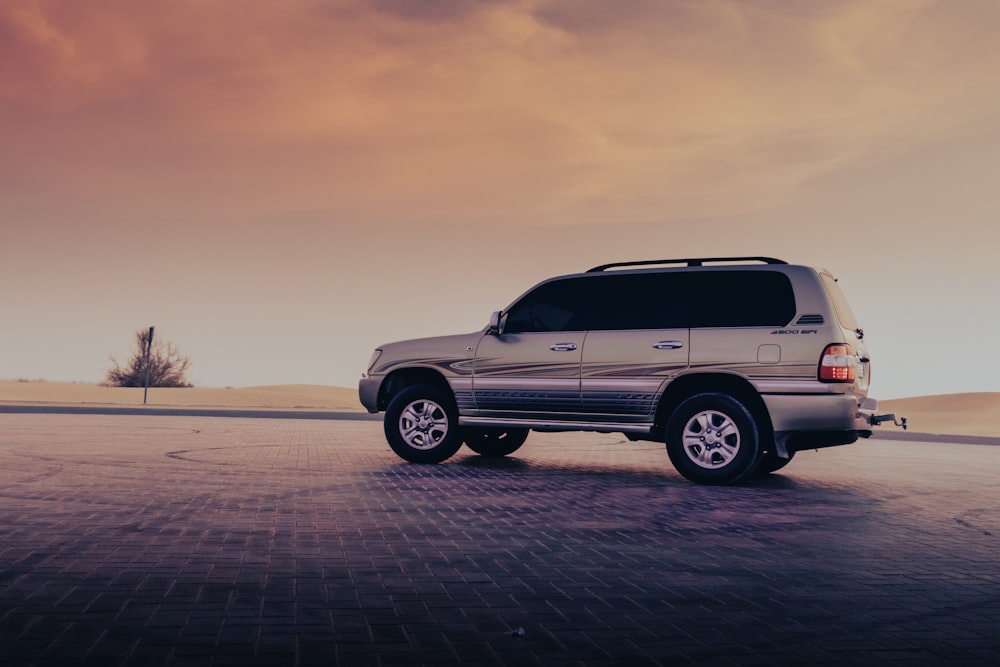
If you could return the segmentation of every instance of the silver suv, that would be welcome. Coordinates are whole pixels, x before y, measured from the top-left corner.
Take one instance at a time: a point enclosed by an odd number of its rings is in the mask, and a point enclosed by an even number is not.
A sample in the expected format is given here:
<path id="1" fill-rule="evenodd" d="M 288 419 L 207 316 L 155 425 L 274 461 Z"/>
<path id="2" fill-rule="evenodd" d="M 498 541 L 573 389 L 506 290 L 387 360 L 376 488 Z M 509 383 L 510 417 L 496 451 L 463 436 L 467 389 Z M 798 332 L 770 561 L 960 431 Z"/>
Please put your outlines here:
<path id="1" fill-rule="evenodd" d="M 493 313 L 489 326 L 477 332 L 392 343 L 377 348 L 359 385 L 360 400 L 370 413 L 385 412 L 384 429 L 389 445 L 403 460 L 434 464 L 453 456 L 463 443 L 482 456 L 504 456 L 518 450 L 531 430 L 621 432 L 631 440 L 662 441 L 677 472 L 698 483 L 729 484 L 784 467 L 799 450 L 847 444 L 871 435 L 871 427 L 888 419 L 906 427 L 892 415 L 875 415 L 876 401 L 867 397 L 871 367 L 864 335 L 834 277 L 828 272 L 764 257 L 662 260 L 601 265 L 584 273 L 548 279 L 529 290 L 505 310 Z"/>

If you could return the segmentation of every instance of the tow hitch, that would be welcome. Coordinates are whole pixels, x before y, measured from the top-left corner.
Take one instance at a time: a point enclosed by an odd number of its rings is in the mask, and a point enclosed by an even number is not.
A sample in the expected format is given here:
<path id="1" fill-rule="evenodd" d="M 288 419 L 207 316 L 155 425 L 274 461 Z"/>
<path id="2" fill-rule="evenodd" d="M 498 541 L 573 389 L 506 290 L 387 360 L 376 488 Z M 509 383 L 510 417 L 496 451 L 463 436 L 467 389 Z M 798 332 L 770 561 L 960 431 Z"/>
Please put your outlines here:
<path id="1" fill-rule="evenodd" d="M 872 398 L 866 396 L 861 403 L 861 414 L 869 425 L 874 426 L 878 426 L 886 422 L 891 422 L 897 426 L 905 430 L 907 429 L 907 419 L 905 416 L 897 418 L 896 413 L 875 414 L 878 408 L 878 401 Z"/>
<path id="2" fill-rule="evenodd" d="M 885 422 L 891 422 L 905 430 L 907 429 L 907 418 L 904 416 L 898 418 L 894 413 L 887 413 L 889 414 L 875 415 L 868 416 L 868 421 L 870 425 L 877 426 Z"/>

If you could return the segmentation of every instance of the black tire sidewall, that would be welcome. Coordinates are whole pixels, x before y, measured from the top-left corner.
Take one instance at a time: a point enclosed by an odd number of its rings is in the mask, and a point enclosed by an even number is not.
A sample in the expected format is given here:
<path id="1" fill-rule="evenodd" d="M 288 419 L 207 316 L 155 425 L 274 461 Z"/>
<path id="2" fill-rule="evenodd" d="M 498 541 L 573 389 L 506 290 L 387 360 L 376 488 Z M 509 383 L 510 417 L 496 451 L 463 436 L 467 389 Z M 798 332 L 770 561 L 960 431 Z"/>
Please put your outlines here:
<path id="1" fill-rule="evenodd" d="M 468 427 L 463 430 L 465 444 L 474 452 L 485 457 L 500 457 L 509 455 L 518 450 L 524 443 L 528 437 L 529 429 L 510 428 Z"/>
<path id="2" fill-rule="evenodd" d="M 769 452 L 762 457 L 754 475 L 762 477 L 782 469 L 789 464 L 794 457 L 794 452 L 790 452 L 788 459 L 779 457 L 776 452 Z"/>
<path id="3" fill-rule="evenodd" d="M 760 430 L 752 413 L 742 402 L 730 395 L 721 393 L 701 393 L 693 396 L 680 403 L 671 415 L 667 429 L 666 448 L 671 461 L 678 472 L 686 478 L 697 483 L 719 485 L 736 483 L 753 475 L 761 459 L 760 442 Z M 689 420 L 698 413 L 711 410 L 725 414 L 738 427 L 740 438 L 740 447 L 733 460 L 724 466 L 716 469 L 702 468 L 690 459 L 684 450 L 683 431 Z"/>
<path id="4" fill-rule="evenodd" d="M 402 390 L 392 398 L 386 409 L 383 425 L 386 439 L 392 450 L 402 459 L 415 463 L 439 463 L 451 457 L 462 446 L 462 434 L 458 422 L 458 413 L 453 397 L 447 392 L 429 385 L 415 385 Z M 404 409 L 413 402 L 421 400 L 429 400 L 440 406 L 446 414 L 448 422 L 448 430 L 443 440 L 431 449 L 417 449 L 408 444 L 400 432 L 399 422 Z"/>

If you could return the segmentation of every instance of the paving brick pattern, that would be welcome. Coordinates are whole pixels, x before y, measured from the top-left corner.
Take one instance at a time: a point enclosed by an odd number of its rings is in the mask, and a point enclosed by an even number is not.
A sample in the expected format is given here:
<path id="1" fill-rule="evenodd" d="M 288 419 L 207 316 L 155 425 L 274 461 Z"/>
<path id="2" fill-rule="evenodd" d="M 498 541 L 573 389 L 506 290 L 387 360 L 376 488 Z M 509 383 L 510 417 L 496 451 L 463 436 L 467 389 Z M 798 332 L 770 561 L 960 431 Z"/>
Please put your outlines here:
<path id="1" fill-rule="evenodd" d="M 0 414 L 0 665 L 382 665 L 409 664 L 530 665 L 992 665 L 1000 661 L 1000 447 L 878 440 L 800 455 L 781 473 L 748 485 L 720 488 L 696 486 L 675 474 L 661 446 L 601 434 L 533 434 L 514 458 L 487 461 L 464 450 L 443 465 L 404 464 L 386 447 L 379 422 L 146 416 Z"/>

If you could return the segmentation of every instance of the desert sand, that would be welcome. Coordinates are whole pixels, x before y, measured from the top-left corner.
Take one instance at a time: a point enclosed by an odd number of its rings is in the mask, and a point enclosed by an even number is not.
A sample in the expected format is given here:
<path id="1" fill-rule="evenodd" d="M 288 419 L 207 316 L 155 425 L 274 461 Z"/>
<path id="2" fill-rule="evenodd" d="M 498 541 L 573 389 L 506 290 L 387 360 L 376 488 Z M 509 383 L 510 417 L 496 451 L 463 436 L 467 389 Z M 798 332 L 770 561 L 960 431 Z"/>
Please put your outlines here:
<path id="1" fill-rule="evenodd" d="M 898 415 L 907 417 L 910 431 L 918 433 L 927 433 L 947 435 L 991 436 L 1000 437 L 1000 392 L 981 392 L 925 396 L 879 401 L 879 413 L 894 412 Z"/>
<path id="2" fill-rule="evenodd" d="M 235 388 L 188 388 L 168 389 L 150 388 L 147 407 L 167 406 L 315 410 L 328 411 L 365 412 L 358 401 L 356 388 L 337 387 L 321 385 L 279 385 Z M 910 432 L 950 435 L 1000 436 L 1000 392 L 938 395 L 880 401 L 878 410 L 908 417 Z M 135 406 L 143 404 L 143 389 L 106 387 L 95 384 L 16 380 L 0 380 L 0 404 L 113 405 Z M 897 430 L 894 426 L 884 425 L 882 429 Z"/>
<path id="3" fill-rule="evenodd" d="M 290 409 L 365 412 L 358 400 L 357 389 L 319 385 L 278 385 L 272 386 L 232 388 L 149 388 L 146 407 L 207 407 L 278 409 Z M 143 404 L 144 389 L 109 387 L 93 384 L 14 380 L 0 380 L 0 404 L 120 405 L 131 406 Z"/>

